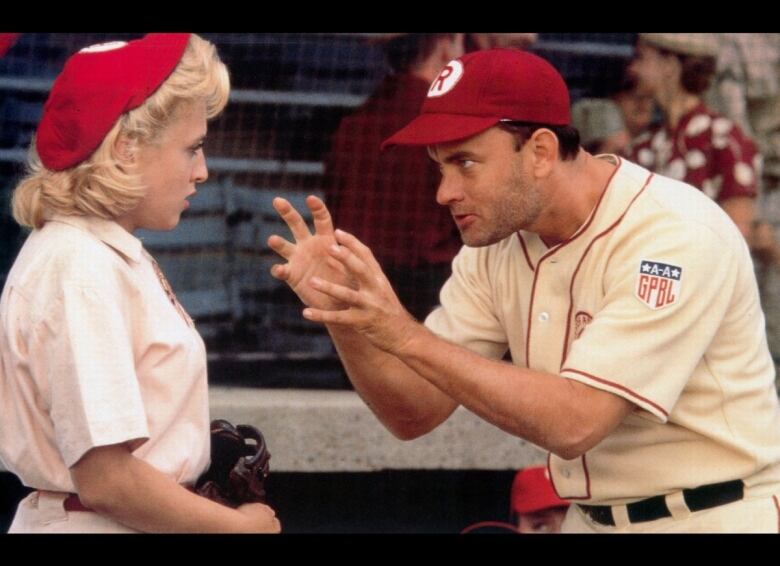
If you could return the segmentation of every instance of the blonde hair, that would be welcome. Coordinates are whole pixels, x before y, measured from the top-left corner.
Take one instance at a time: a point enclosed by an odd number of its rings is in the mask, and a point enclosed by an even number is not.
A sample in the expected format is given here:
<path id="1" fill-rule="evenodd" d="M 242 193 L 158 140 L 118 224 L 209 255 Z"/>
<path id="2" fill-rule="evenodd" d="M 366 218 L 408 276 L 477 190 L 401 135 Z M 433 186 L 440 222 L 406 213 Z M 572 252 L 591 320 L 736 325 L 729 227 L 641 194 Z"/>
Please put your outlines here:
<path id="1" fill-rule="evenodd" d="M 164 131 L 177 117 L 179 110 L 197 101 L 205 101 L 207 118 L 211 119 L 219 114 L 228 102 L 230 83 L 227 69 L 218 57 L 214 44 L 192 34 L 181 60 L 167 80 L 140 106 L 122 115 L 90 158 L 62 172 L 45 169 L 32 142 L 28 156 L 27 174 L 17 186 L 12 199 L 13 216 L 20 225 L 40 229 L 54 214 L 75 215 L 93 215 L 111 220 L 134 208 L 144 196 L 146 190 L 137 174 L 122 167 L 116 144 L 120 137 L 125 137 L 133 148 L 156 143 Z"/>

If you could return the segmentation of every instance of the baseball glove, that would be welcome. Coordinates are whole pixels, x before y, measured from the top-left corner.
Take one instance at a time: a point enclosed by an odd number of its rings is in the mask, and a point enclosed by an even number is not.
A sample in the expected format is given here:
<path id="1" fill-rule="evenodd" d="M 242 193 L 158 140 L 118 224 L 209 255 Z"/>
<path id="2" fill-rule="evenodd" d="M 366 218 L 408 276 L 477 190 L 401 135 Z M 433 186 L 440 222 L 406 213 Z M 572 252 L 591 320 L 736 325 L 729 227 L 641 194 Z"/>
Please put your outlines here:
<path id="1" fill-rule="evenodd" d="M 265 482 L 269 474 L 270 453 L 267 448 L 263 435 L 257 428 L 247 425 L 234 426 L 227 421 L 219 419 L 211 422 L 211 463 L 209 468 L 196 482 L 195 490 L 198 494 L 233 508 L 245 503 L 266 502 Z"/>

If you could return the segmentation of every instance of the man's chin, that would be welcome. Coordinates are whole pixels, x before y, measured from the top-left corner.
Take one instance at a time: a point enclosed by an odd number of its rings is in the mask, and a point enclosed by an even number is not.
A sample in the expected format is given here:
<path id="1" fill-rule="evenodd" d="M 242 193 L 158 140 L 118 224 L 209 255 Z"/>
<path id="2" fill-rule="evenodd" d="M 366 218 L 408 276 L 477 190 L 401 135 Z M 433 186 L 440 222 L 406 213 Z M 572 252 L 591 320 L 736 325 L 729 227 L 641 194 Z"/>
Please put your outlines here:
<path id="1" fill-rule="evenodd" d="M 467 234 L 461 233 L 461 240 L 465 246 L 475 248 L 488 246 L 495 243 L 500 240 L 496 238 L 485 235 Z"/>

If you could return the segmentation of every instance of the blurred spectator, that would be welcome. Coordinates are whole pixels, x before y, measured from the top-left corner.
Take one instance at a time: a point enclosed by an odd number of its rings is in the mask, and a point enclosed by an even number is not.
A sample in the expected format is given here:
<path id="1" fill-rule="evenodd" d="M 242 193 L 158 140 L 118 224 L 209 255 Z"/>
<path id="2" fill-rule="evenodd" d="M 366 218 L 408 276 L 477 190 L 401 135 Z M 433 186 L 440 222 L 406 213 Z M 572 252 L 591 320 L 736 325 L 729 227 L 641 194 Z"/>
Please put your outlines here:
<path id="1" fill-rule="evenodd" d="M 764 157 L 763 177 L 771 179 L 774 189 L 780 184 L 780 33 L 722 33 L 716 35 L 720 45 L 715 78 L 705 97 L 710 106 L 725 116 L 733 120 L 757 142 L 759 151 Z"/>
<path id="2" fill-rule="evenodd" d="M 471 33 L 466 35 L 466 39 L 465 48 L 466 52 L 502 47 L 526 49 L 535 43 L 538 38 L 538 33 Z"/>
<path id="3" fill-rule="evenodd" d="M 472 524 L 462 530 L 460 534 L 479 533 L 496 533 L 541 534 L 560 533 L 562 524 L 570 503 L 559 498 L 555 492 L 546 466 L 534 466 L 519 470 L 514 477 L 510 494 L 510 522 L 496 521 L 483 521 Z"/>
<path id="4" fill-rule="evenodd" d="M 416 318 L 423 319 L 438 302 L 438 292 L 450 273 L 450 262 L 461 246 L 459 234 L 448 210 L 436 204 L 435 195 L 441 175 L 423 147 L 399 147 L 380 154 L 379 147 L 382 141 L 416 117 L 432 82 L 447 63 L 463 54 L 463 34 L 387 34 L 380 40 L 392 71 L 362 107 L 342 120 L 332 140 L 331 152 L 326 162 L 326 198 L 337 226 L 353 234 L 372 249 L 404 305 Z"/>
<path id="5" fill-rule="evenodd" d="M 718 111 L 735 122 L 755 139 L 763 159 L 762 174 L 760 180 L 759 212 L 749 241 L 755 258 L 762 303 L 766 315 L 768 344 L 776 365 L 780 364 L 780 246 L 778 242 L 780 227 L 780 33 L 722 33 L 717 35 L 720 45 L 715 80 L 706 94 L 706 100 Z"/>
<path id="6" fill-rule="evenodd" d="M 580 133 L 580 143 L 585 150 L 592 154 L 624 154 L 630 142 L 630 138 L 620 109 L 617 104 L 608 99 L 587 98 L 580 100 L 571 106 L 572 124 Z"/>
<path id="7" fill-rule="evenodd" d="M 553 488 L 546 465 L 525 468 L 517 472 L 513 481 L 511 492 L 511 514 L 512 522 L 517 526 L 519 534 L 530 534 L 559 533 L 569 505 L 568 501 L 560 499 Z"/>
<path id="8" fill-rule="evenodd" d="M 705 105 L 702 98 L 715 73 L 718 42 L 714 34 L 698 33 L 685 34 L 665 33 L 639 34 L 636 56 L 628 69 L 637 79 L 640 92 L 651 94 L 664 115 L 664 123 L 645 132 L 632 143 L 631 158 L 643 166 L 667 176 L 684 181 L 702 190 L 720 204 L 748 239 L 752 226 L 760 160 L 754 142 L 731 120 L 722 116 Z"/>
<path id="9" fill-rule="evenodd" d="M 637 86 L 637 80 L 626 72 L 616 90 L 610 97 L 620 109 L 630 140 L 634 139 L 651 126 L 654 116 L 655 104 L 652 95 L 640 91 Z"/>
<path id="10" fill-rule="evenodd" d="M 609 99 L 619 107 L 630 138 L 634 139 L 656 122 L 660 122 L 661 118 L 651 94 L 638 88 L 638 82 L 634 74 L 629 71 L 631 61 L 623 58 L 611 58 L 600 62 L 597 79 L 588 84 L 583 97 L 601 99 Z"/>

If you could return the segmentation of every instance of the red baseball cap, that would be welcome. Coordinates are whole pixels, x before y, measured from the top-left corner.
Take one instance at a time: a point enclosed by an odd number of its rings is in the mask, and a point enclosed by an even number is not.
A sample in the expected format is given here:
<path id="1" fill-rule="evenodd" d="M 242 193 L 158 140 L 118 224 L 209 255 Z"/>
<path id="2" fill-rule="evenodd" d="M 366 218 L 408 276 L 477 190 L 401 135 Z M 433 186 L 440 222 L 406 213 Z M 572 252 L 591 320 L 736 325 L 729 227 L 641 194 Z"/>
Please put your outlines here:
<path id="1" fill-rule="evenodd" d="M 448 63 L 431 85 L 419 116 L 381 144 L 381 149 L 396 145 L 430 145 L 464 139 L 477 134 L 504 120 L 538 123 L 550 125 L 568 125 L 570 121 L 570 99 L 565 81 L 550 63 L 540 57 L 528 52 L 516 49 L 499 48 L 469 53 Z"/>
<path id="2" fill-rule="evenodd" d="M 526 468 L 517 472 L 514 478 L 511 491 L 511 511 L 518 514 L 524 514 L 557 507 L 568 507 L 570 503 L 558 497 L 553 488 L 546 465 Z"/>
<path id="3" fill-rule="evenodd" d="M 190 34 L 184 33 L 151 33 L 140 39 L 127 42 L 118 41 L 98 44 L 83 49 L 70 57 L 55 82 L 44 106 L 43 115 L 36 134 L 36 146 L 43 165 L 50 170 L 59 171 L 75 166 L 89 157 L 98 147 L 122 114 L 140 106 L 172 73 L 184 53 Z"/>

